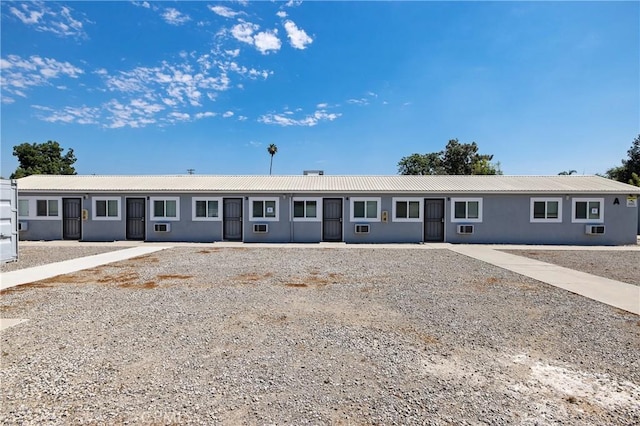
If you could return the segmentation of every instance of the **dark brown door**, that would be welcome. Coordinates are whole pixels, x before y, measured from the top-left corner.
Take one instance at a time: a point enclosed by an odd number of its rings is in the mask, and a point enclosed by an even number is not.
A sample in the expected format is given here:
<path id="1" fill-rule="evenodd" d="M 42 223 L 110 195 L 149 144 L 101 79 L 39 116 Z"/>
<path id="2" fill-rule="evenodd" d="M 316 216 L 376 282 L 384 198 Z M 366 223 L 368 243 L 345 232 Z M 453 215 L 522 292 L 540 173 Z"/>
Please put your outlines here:
<path id="1" fill-rule="evenodd" d="M 63 240 L 81 240 L 82 211 L 81 206 L 81 198 L 63 198 L 62 202 L 63 208 Z"/>
<path id="2" fill-rule="evenodd" d="M 223 201 L 223 240 L 232 241 L 242 241 L 242 198 L 225 198 Z"/>
<path id="3" fill-rule="evenodd" d="M 342 242 L 342 217 L 343 211 L 341 198 L 325 198 L 323 201 L 323 241 L 332 242 Z"/>
<path id="4" fill-rule="evenodd" d="M 131 240 L 145 240 L 145 198 L 127 198 L 126 203 L 126 239 Z"/>
<path id="5" fill-rule="evenodd" d="M 424 241 L 439 242 L 444 241 L 444 199 L 425 199 L 424 208 Z"/>

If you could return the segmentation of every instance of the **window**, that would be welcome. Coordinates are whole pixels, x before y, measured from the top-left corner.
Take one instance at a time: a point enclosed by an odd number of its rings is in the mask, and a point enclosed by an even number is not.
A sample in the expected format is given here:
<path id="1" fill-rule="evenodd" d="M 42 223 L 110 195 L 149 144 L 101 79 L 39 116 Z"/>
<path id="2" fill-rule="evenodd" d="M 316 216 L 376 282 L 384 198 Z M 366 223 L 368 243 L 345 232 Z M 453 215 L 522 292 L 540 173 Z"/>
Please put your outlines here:
<path id="1" fill-rule="evenodd" d="M 322 199 L 318 198 L 293 198 L 293 221 L 320 221 L 322 218 L 322 214 L 321 209 Z"/>
<path id="2" fill-rule="evenodd" d="M 55 197 L 49 197 L 36 196 L 32 197 L 20 197 L 18 200 L 18 216 L 22 218 L 28 218 L 42 220 L 60 220 L 62 215 L 60 207 L 62 202 L 61 198 Z"/>
<path id="3" fill-rule="evenodd" d="M 18 202 L 18 215 L 21 217 L 28 217 L 29 215 L 29 200 L 27 199 L 19 199 Z"/>
<path id="4" fill-rule="evenodd" d="M 177 221 L 180 219 L 179 210 L 179 197 L 164 197 L 166 198 L 151 197 L 150 200 L 152 213 L 151 220 L 170 220 Z"/>
<path id="5" fill-rule="evenodd" d="M 197 221 L 204 221 L 221 220 L 220 209 L 222 202 L 220 198 L 200 197 L 194 197 L 192 200 L 192 220 Z"/>
<path id="6" fill-rule="evenodd" d="M 572 206 L 572 222 L 577 223 L 591 222 L 592 223 L 604 223 L 604 198 L 596 198 L 592 199 L 588 198 L 574 198 Z"/>
<path id="7" fill-rule="evenodd" d="M 93 197 L 93 203 L 92 220 L 121 220 L 120 205 L 120 198 L 116 197 Z"/>
<path id="8" fill-rule="evenodd" d="M 58 204 L 59 204 L 57 199 L 40 199 L 36 201 L 36 216 L 41 217 L 59 217 Z"/>
<path id="9" fill-rule="evenodd" d="M 398 222 L 416 222 L 422 220 L 422 199 L 414 198 L 393 198 L 393 221 Z"/>
<path id="10" fill-rule="evenodd" d="M 534 223 L 538 222 L 545 223 L 558 223 L 562 222 L 562 198 L 531 198 L 530 213 L 530 222 Z"/>
<path id="11" fill-rule="evenodd" d="M 278 198 L 274 197 L 272 198 L 250 198 L 251 214 L 250 220 L 252 221 L 256 220 L 271 221 L 278 221 L 279 216 L 278 211 Z"/>
<path id="12" fill-rule="evenodd" d="M 372 221 L 380 221 L 381 205 L 381 198 L 373 198 L 351 197 L 351 221 L 365 220 Z"/>
<path id="13" fill-rule="evenodd" d="M 482 222 L 482 198 L 451 198 L 452 205 L 451 214 L 452 214 L 451 221 L 454 222 Z"/>

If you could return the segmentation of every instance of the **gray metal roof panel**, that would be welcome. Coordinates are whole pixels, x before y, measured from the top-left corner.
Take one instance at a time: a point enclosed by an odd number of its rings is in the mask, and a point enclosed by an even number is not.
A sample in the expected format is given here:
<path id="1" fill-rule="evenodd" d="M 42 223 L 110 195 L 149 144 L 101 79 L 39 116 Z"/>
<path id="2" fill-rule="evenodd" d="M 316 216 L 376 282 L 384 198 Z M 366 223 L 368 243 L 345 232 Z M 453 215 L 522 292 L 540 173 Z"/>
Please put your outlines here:
<path id="1" fill-rule="evenodd" d="M 640 188 L 597 176 L 452 176 L 448 175 L 430 176 L 365 176 L 351 175 L 335 176 L 331 175 L 313 176 L 308 175 L 280 176 L 247 175 L 241 176 L 203 175 L 33 175 L 18 180 L 19 191 L 40 192 L 189 192 L 250 193 L 263 192 L 308 193 L 319 192 L 352 193 L 412 193 L 416 192 L 441 193 L 617 193 L 640 194 Z"/>

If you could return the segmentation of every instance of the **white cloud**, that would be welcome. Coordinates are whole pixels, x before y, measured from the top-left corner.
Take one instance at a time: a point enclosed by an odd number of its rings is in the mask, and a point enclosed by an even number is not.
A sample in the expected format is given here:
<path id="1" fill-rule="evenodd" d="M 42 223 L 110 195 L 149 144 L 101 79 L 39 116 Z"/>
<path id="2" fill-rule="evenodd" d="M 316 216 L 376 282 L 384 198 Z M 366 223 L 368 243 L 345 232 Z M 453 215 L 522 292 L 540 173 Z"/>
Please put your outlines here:
<path id="1" fill-rule="evenodd" d="M 240 49 L 235 49 L 233 50 L 225 50 L 225 54 L 231 57 L 238 57 L 240 53 Z"/>
<path id="2" fill-rule="evenodd" d="M 278 51 L 281 47 L 281 42 L 277 36 L 277 30 L 268 31 L 268 30 L 263 32 L 258 33 L 254 38 L 254 43 L 256 47 L 262 54 L 266 54 L 270 51 Z"/>
<path id="3" fill-rule="evenodd" d="M 37 31 L 48 32 L 61 36 L 87 37 L 84 28 L 84 23 L 92 23 L 88 20 L 83 18 L 78 19 L 73 16 L 73 9 L 67 6 L 59 6 L 54 3 L 47 3 L 40 1 L 22 3 L 18 6 L 11 6 L 8 11 L 24 24 L 29 26 L 33 26 Z"/>
<path id="4" fill-rule="evenodd" d="M 248 117 L 241 115 L 237 117 L 238 121 L 244 121 L 248 120 Z"/>
<path id="5" fill-rule="evenodd" d="M 291 46 L 297 49 L 304 49 L 313 42 L 312 38 L 308 36 L 304 30 L 298 28 L 296 24 L 292 20 L 287 20 L 284 24 L 285 29 L 289 38 Z"/>
<path id="6" fill-rule="evenodd" d="M 217 113 L 209 111 L 205 112 L 196 113 L 194 118 L 199 119 L 213 117 L 214 117 L 218 114 Z"/>
<path id="7" fill-rule="evenodd" d="M 150 7 L 150 6 L 149 2 L 145 1 L 140 2 L 138 1 L 133 1 L 132 3 L 136 6 L 145 8 L 149 9 Z"/>
<path id="8" fill-rule="evenodd" d="M 235 113 L 231 111 L 227 111 L 222 114 L 223 119 L 224 118 L 229 118 L 233 116 L 234 114 Z"/>
<path id="9" fill-rule="evenodd" d="M 190 120 L 191 117 L 190 116 L 188 113 L 172 112 L 168 114 L 168 116 L 170 120 L 173 119 L 180 121 L 186 121 Z"/>
<path id="10" fill-rule="evenodd" d="M 163 105 L 149 103 L 141 99 L 134 99 L 128 104 L 123 104 L 114 99 L 108 102 L 104 107 L 110 115 L 106 118 L 109 122 L 103 125 L 109 128 L 120 128 L 128 126 L 134 128 L 144 127 L 157 122 L 155 114 L 164 109 Z"/>
<path id="11" fill-rule="evenodd" d="M 355 99 L 351 98 L 353 99 L 348 99 L 346 102 L 350 104 L 363 105 L 361 106 L 369 105 L 369 100 L 365 98 Z"/>
<path id="12" fill-rule="evenodd" d="M 296 7 L 302 4 L 302 0 L 290 0 L 286 3 L 286 7 Z"/>
<path id="13" fill-rule="evenodd" d="M 233 18 L 239 15 L 243 15 L 246 13 L 242 12 L 237 12 L 228 7 L 224 6 L 208 6 L 209 9 L 213 12 L 220 16 L 222 16 L 228 18 Z"/>
<path id="14" fill-rule="evenodd" d="M 283 127 L 294 126 L 299 126 L 312 127 L 321 122 L 329 121 L 333 121 L 340 117 L 343 114 L 337 113 L 327 113 L 326 110 L 320 109 L 309 115 L 307 115 L 301 118 L 297 118 L 290 117 L 295 114 L 291 111 L 286 111 L 280 114 L 266 114 L 259 117 L 258 121 L 265 124 L 279 125 Z"/>
<path id="15" fill-rule="evenodd" d="M 260 28 L 258 25 L 248 22 L 242 21 L 238 24 L 234 25 L 231 29 L 231 35 L 237 40 L 255 46 L 262 54 L 266 54 L 270 51 L 278 51 L 281 47 L 281 42 L 277 36 L 277 30 L 268 30 L 256 33 Z"/>
<path id="16" fill-rule="evenodd" d="M 318 103 L 316 107 L 320 109 L 323 109 L 328 107 L 328 104 L 326 103 Z"/>
<path id="17" fill-rule="evenodd" d="M 0 69 L 2 69 L 1 82 L 2 91 L 23 97 L 26 97 L 25 90 L 31 87 L 51 85 L 50 80 L 65 77 L 77 79 L 84 71 L 68 62 L 63 62 L 49 58 L 44 58 L 34 55 L 24 59 L 17 55 L 9 55 L 5 58 L 0 59 Z"/>
<path id="18" fill-rule="evenodd" d="M 37 114 L 41 120 L 54 123 L 57 122 L 69 123 L 88 124 L 97 124 L 100 114 L 100 109 L 95 107 L 89 107 L 85 106 L 79 107 L 65 107 L 61 109 L 55 109 L 48 107 L 37 105 L 33 105 L 33 108 L 45 112 Z M 50 113 L 47 115 L 44 113 Z"/>
<path id="19" fill-rule="evenodd" d="M 275 14 L 279 17 L 281 18 L 285 18 L 289 15 L 284 11 L 279 11 Z"/>
<path id="20" fill-rule="evenodd" d="M 238 40 L 252 45 L 254 41 L 253 37 L 253 33 L 259 29 L 259 25 L 251 23 L 242 21 L 242 22 L 232 27 L 231 32 L 232 36 Z"/>
<path id="21" fill-rule="evenodd" d="M 175 26 L 181 25 L 187 22 L 191 19 L 189 16 L 182 13 L 174 8 L 167 8 L 162 15 L 163 19 L 168 23 L 172 25 L 177 25 Z"/>

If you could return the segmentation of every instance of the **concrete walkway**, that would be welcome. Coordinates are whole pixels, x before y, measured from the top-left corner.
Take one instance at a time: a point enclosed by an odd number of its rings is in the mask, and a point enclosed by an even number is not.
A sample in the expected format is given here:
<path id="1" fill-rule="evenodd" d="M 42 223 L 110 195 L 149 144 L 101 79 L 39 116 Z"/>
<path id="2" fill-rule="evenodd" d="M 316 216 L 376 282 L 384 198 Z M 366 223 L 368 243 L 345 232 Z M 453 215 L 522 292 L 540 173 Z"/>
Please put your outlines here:
<path id="1" fill-rule="evenodd" d="M 132 248 L 114 251 L 50 264 L 3 273 L 0 275 L 0 291 L 12 287 L 82 270 L 151 253 L 168 248 L 171 246 L 138 246 Z"/>
<path id="2" fill-rule="evenodd" d="M 486 246 L 472 245 L 450 245 L 449 250 L 517 273 L 569 291 L 600 302 L 640 315 L 640 286 L 630 284 L 597 276 L 536 260 L 498 251 Z M 511 248 L 507 246 L 502 248 Z"/>

